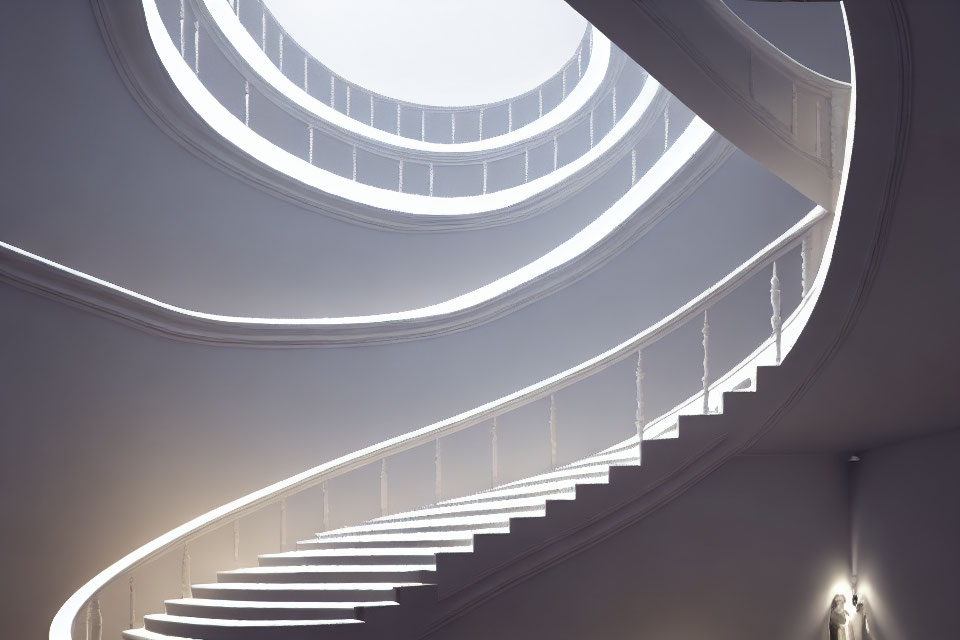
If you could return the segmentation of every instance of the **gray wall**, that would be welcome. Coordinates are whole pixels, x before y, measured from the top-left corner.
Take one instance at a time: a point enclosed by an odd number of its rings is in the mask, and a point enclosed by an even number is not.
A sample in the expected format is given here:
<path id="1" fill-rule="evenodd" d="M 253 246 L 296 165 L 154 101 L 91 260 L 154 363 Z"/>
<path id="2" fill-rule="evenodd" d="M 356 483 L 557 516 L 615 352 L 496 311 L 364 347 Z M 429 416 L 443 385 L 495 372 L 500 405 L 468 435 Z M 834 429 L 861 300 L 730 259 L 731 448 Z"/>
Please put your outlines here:
<path id="1" fill-rule="evenodd" d="M 637 524 L 585 552 L 522 583 L 450 625 L 434 637 L 462 640 L 498 637 L 568 640 L 638 638 L 654 640 L 735 640 L 769 638 L 779 640 L 819 640 L 827 638 L 826 618 L 831 588 L 849 567 L 846 471 L 842 457 L 773 455 L 735 457 L 699 484 Z"/>
<path id="2" fill-rule="evenodd" d="M 920 638 L 952 638 L 960 635 L 960 580 L 960 430 L 872 450 L 863 454 L 855 476 L 853 532 L 853 547 L 859 582 L 871 607 L 871 625 L 876 640 L 890 640 Z"/>

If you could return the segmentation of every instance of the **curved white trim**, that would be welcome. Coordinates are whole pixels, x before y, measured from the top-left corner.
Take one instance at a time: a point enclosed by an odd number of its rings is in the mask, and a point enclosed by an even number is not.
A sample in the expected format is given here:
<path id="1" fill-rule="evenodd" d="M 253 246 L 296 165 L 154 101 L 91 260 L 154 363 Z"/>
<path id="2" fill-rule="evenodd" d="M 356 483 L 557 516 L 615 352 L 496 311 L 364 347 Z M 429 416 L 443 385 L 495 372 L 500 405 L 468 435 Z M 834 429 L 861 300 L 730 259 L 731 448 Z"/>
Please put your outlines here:
<path id="1" fill-rule="evenodd" d="M 433 305 L 403 311 L 360 316 L 309 318 L 275 318 L 213 314 L 171 305 L 0 241 L 0 248 L 24 262 L 52 271 L 56 277 L 36 278 L 21 266 L 0 264 L 0 273 L 9 281 L 114 316 L 135 325 L 185 339 L 216 343 L 280 346 L 321 346 L 359 344 L 407 339 L 458 330 L 498 316 L 557 288 L 557 281 L 567 283 L 588 273 L 626 247 L 663 216 L 678 200 L 691 191 L 691 184 L 703 179 L 724 160 L 733 148 L 700 119 L 695 119 L 674 144 L 627 193 L 571 238 L 527 265 L 470 292 Z M 573 262 L 580 262 L 576 269 L 564 270 Z"/>
<path id="2" fill-rule="evenodd" d="M 422 141 L 390 133 L 351 118 L 305 92 L 282 73 L 258 45 L 232 12 L 228 3 L 223 0 L 197 0 L 211 20 L 212 26 L 255 74 L 301 110 L 334 126 L 375 142 L 401 149 L 446 154 L 483 152 L 517 144 L 547 132 L 569 119 L 583 108 L 601 85 L 610 65 L 612 52 L 611 42 L 598 30 L 593 28 L 593 51 L 583 76 L 566 98 L 555 108 L 532 122 L 509 133 L 478 141 L 458 143 L 438 143 Z M 158 39 L 173 44 L 165 27 L 162 32 L 151 29 L 151 36 L 155 46 L 159 46 Z M 146 12 L 159 14 L 155 0 L 143 0 Z"/>

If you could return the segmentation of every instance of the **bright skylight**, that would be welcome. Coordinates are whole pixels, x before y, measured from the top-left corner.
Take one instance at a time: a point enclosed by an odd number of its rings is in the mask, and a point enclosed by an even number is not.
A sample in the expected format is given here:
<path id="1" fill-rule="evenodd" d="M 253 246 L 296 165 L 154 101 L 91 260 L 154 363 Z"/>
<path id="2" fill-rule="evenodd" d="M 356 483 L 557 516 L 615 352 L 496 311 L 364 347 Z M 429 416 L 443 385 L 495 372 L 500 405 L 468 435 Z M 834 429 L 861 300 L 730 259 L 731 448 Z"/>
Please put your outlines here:
<path id="1" fill-rule="evenodd" d="M 317 59 L 348 79 L 374 91 L 403 100 L 445 106 L 478 104 L 498 101 L 520 94 L 552 76 L 574 53 L 587 25 L 583 18 L 561 0 L 404 0 L 266 0 L 267 5 L 286 30 Z"/>

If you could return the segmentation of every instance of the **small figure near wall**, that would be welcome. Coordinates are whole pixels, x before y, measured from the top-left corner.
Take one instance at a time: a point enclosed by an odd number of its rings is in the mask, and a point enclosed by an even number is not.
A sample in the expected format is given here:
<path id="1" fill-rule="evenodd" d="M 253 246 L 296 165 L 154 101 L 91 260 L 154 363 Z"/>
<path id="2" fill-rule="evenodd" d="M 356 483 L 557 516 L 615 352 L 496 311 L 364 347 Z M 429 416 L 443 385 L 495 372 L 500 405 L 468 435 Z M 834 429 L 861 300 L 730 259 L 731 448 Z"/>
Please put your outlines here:
<path id="1" fill-rule="evenodd" d="M 846 599 L 842 594 L 838 594 L 833 597 L 829 618 L 829 636 L 830 640 L 847 640 L 846 630 L 848 614 L 847 610 L 845 609 Z"/>
<path id="2" fill-rule="evenodd" d="M 855 610 L 850 622 L 851 640 L 869 640 L 871 637 L 869 631 L 866 602 L 863 596 L 859 596 L 854 594 L 852 600 Z"/>

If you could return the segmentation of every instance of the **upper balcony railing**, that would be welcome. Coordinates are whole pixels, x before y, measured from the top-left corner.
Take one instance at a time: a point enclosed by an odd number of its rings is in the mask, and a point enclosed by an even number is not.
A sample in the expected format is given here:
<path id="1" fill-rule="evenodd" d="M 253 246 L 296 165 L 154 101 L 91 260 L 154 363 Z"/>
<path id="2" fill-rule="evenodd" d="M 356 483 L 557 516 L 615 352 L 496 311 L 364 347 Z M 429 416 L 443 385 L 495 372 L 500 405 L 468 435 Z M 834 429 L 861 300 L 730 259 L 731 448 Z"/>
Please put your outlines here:
<path id="1" fill-rule="evenodd" d="M 109 637 L 125 627 L 137 627 L 143 608 L 154 605 L 137 599 L 138 585 L 150 582 L 154 593 L 188 596 L 191 582 L 191 549 L 209 548 L 217 532 L 232 532 L 233 561 L 238 564 L 242 520 L 250 524 L 250 516 L 274 518 L 276 535 L 281 551 L 287 548 L 292 498 L 311 488 L 320 487 L 319 504 L 301 501 L 308 513 L 323 515 L 312 525 L 326 529 L 330 526 L 329 482 L 347 473 L 373 464 L 380 468 L 379 496 L 375 496 L 382 516 L 390 512 L 390 471 L 398 453 L 426 446 L 434 453 L 435 477 L 431 479 L 435 500 L 445 499 L 442 440 L 469 428 L 488 430 L 491 484 L 498 485 L 500 477 L 498 440 L 508 414 L 542 400 L 549 400 L 549 409 L 534 425 L 543 436 L 543 451 L 549 452 L 550 467 L 558 467 L 558 420 L 562 420 L 563 393 L 604 372 L 625 373 L 612 367 L 631 358 L 637 364 L 629 370 L 635 395 L 624 399 L 633 405 L 634 434 L 623 442 L 641 447 L 643 440 L 667 436 L 676 430 L 679 415 L 721 412 L 723 393 L 753 388 L 757 366 L 778 364 L 797 338 L 816 299 L 822 278 L 818 274 L 833 216 L 818 206 L 799 222 L 722 279 L 668 316 L 613 348 L 561 373 L 448 419 L 384 441 L 326 463 L 221 506 L 162 535 L 111 565 L 73 594 L 56 614 L 50 629 L 50 640 L 100 640 L 106 622 Z M 715 333 L 710 326 L 710 313 L 733 292 L 757 277 L 769 278 L 769 332 L 757 337 L 759 345 L 724 375 L 716 376 L 713 360 Z M 658 372 L 643 356 L 687 325 L 696 329 L 701 346 L 702 372 L 694 394 L 656 419 L 648 419 L 648 386 Z M 801 255 L 799 281 L 804 296 L 790 315 L 784 319 L 781 291 L 782 270 L 777 270 L 777 260 L 798 249 Z M 603 443 L 592 443 L 594 451 L 602 449 Z M 226 535 L 220 538 L 229 548 Z M 675 369 L 677 358 L 669 360 Z"/>

